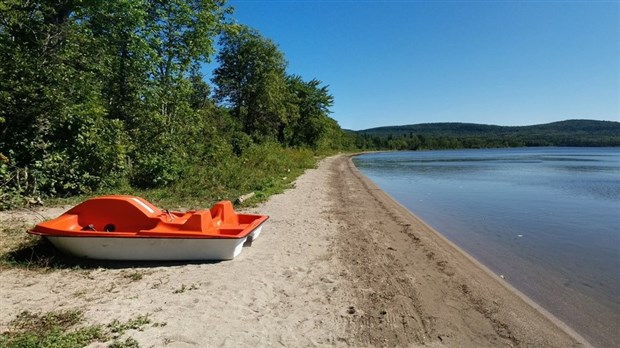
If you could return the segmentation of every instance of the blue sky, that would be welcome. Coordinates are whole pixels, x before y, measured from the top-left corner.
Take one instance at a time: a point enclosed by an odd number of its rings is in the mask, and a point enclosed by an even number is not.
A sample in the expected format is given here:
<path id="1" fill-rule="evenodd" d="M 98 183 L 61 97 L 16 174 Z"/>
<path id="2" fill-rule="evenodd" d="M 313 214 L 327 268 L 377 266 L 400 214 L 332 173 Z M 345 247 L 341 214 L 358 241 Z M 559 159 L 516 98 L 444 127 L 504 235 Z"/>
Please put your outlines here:
<path id="1" fill-rule="evenodd" d="M 316 78 L 329 85 L 335 100 L 332 115 L 344 129 L 362 129 L 379 126 L 436 122 L 467 122 L 506 125 L 526 125 L 578 118 L 620 121 L 620 2 L 566 1 L 229 1 L 236 10 L 233 16 L 237 22 L 256 28 L 265 36 L 277 43 L 289 62 L 288 71 L 308 79 Z"/>

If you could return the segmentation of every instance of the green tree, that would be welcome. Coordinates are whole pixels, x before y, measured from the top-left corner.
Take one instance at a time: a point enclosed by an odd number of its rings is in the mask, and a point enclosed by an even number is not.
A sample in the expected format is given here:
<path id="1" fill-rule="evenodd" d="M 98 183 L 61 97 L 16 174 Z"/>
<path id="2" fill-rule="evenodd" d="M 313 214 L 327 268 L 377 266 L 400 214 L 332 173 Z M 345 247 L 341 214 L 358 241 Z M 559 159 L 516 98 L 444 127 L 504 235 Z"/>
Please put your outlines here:
<path id="1" fill-rule="evenodd" d="M 197 64 L 210 61 L 210 56 L 214 53 L 213 40 L 226 27 L 226 15 L 230 13 L 231 9 L 223 7 L 225 2 L 221 0 L 155 0 L 149 2 L 148 11 L 148 19 L 143 34 L 150 49 L 148 59 L 154 63 L 154 69 L 149 72 L 153 79 L 159 101 L 159 112 L 172 122 L 179 121 L 175 118 L 181 115 L 176 108 L 179 101 L 186 101 L 190 93 L 185 84 L 192 68 Z"/>
<path id="2" fill-rule="evenodd" d="M 29 1 L 7 0 L 0 3 L 0 117 L 6 121 L 0 124 L 0 152 L 7 156 L 12 166 L 33 174 L 28 177 L 41 190 L 51 193 L 88 191 L 117 178 L 122 179 L 129 170 L 136 181 L 144 185 L 163 184 L 176 179 L 189 153 L 200 141 L 205 114 L 197 112 L 196 98 L 208 92 L 198 75 L 191 69 L 208 60 L 214 51 L 213 40 L 223 27 L 229 10 L 222 0 L 148 1 L 115 0 L 102 2 L 61 0 L 49 1 Z"/>
<path id="3" fill-rule="evenodd" d="M 297 121 L 292 125 L 293 133 L 291 141 L 291 145 L 307 145 L 316 148 L 321 138 L 326 135 L 328 129 L 331 125 L 329 119 L 330 108 L 333 104 L 333 97 L 329 92 L 327 86 L 321 86 L 321 81 L 316 79 L 306 82 L 299 76 L 293 75 L 288 77 L 288 85 L 298 109 L 299 117 Z"/>
<path id="4" fill-rule="evenodd" d="M 227 25 L 226 17 L 231 11 L 222 0 L 180 0 L 166 1 L 160 0 L 142 1 L 119 0 L 101 4 L 91 16 L 89 23 L 96 31 L 109 49 L 109 66 L 105 94 L 110 102 L 110 117 L 123 119 L 134 142 L 130 155 L 133 164 L 131 172 L 132 181 L 141 186 L 163 185 L 176 180 L 186 165 L 190 153 L 194 152 L 204 140 L 201 135 L 205 113 L 197 111 L 206 105 L 209 87 L 203 80 L 198 68 L 203 62 L 208 62 L 214 51 L 213 45 L 215 36 Z"/>
<path id="5" fill-rule="evenodd" d="M 144 99 L 149 101 L 148 114 L 141 121 L 136 133 L 135 167 L 132 173 L 132 181 L 141 186 L 163 185 L 177 180 L 191 159 L 190 156 L 205 142 L 202 133 L 205 121 L 205 113 L 196 111 L 197 98 L 204 97 L 206 85 L 197 71 L 197 66 L 209 60 L 214 51 L 213 45 L 215 36 L 227 27 L 226 17 L 231 10 L 225 7 L 223 0 L 156 0 L 148 2 L 146 22 L 140 33 L 147 47 L 145 59 L 152 63 L 148 72 L 151 87 Z"/>
<path id="6" fill-rule="evenodd" d="M 31 191 L 39 190 L 50 193 L 79 192 L 88 191 L 102 183 L 102 178 L 123 171 L 124 155 L 121 147 L 119 152 L 117 146 L 123 142 L 122 125 L 105 118 L 106 108 L 100 94 L 103 63 L 99 59 L 101 47 L 93 37 L 92 33 L 83 23 L 83 12 L 93 4 L 70 1 L 34 1 L 26 2 L 9 0 L 1 3 L 0 29 L 0 116 L 7 121 L 0 127 L 0 152 L 8 154 L 13 166 L 28 175 L 24 175 Z"/>
<path id="7" fill-rule="evenodd" d="M 100 77 L 103 84 L 101 95 L 107 102 L 107 113 L 109 118 L 122 120 L 129 129 L 137 128 L 149 107 L 148 103 L 152 101 L 145 98 L 148 94 L 152 84 L 150 80 L 151 71 L 155 69 L 152 60 L 147 59 L 152 53 L 144 34 L 144 30 L 148 17 L 148 3 L 144 1 L 122 0 L 100 2 L 95 6 L 83 9 L 83 25 L 91 30 L 93 36 L 103 48 L 98 57 L 103 64 L 103 69 Z"/>
<path id="8" fill-rule="evenodd" d="M 220 66 L 214 70 L 213 82 L 216 86 L 215 97 L 220 104 L 230 108 L 232 115 L 242 123 L 243 130 L 257 140 L 268 138 L 278 138 L 282 142 L 286 136 L 285 131 L 287 125 L 294 122 L 293 118 L 296 114 L 286 83 L 286 62 L 284 56 L 272 41 L 263 37 L 255 30 L 241 25 L 235 30 L 228 30 L 222 36 L 220 42 L 221 49 L 217 57 Z"/>

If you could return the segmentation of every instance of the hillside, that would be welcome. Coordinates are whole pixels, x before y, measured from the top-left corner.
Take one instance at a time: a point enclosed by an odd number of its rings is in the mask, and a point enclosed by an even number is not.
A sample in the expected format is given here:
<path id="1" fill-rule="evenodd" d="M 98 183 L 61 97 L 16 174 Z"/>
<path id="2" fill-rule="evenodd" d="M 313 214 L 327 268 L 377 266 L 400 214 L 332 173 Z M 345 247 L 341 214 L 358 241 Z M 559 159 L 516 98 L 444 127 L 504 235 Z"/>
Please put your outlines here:
<path id="1" fill-rule="evenodd" d="M 537 146 L 620 146 L 620 122 L 588 120 L 567 120 L 545 124 L 525 126 L 504 126 L 464 123 L 429 123 L 409 125 L 380 127 L 362 130 L 353 132 L 360 136 L 360 147 L 379 147 L 389 149 L 424 149 L 502 147 Z"/>
<path id="2" fill-rule="evenodd" d="M 515 135 L 538 134 L 560 133 L 568 135 L 573 134 L 583 134 L 607 136 L 620 136 L 620 122 L 588 120 L 567 120 L 552 123 L 526 126 L 503 126 L 479 124 L 467 123 L 428 123 L 397 126 L 389 126 L 373 128 L 357 131 L 358 134 L 364 134 L 384 136 L 394 136 L 408 134 L 412 133 L 433 136 L 477 136 L 500 135 Z"/>

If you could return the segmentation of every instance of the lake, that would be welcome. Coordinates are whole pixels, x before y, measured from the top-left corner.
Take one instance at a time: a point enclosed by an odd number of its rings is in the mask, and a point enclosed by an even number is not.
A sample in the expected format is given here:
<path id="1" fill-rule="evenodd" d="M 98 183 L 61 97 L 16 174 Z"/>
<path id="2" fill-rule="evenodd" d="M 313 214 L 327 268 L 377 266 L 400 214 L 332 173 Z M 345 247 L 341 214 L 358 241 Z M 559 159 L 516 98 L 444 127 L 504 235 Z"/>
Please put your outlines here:
<path id="1" fill-rule="evenodd" d="M 354 158 L 355 165 L 382 189 L 446 237 L 498 274 L 503 275 L 507 281 L 570 326 L 596 346 L 620 346 L 620 148 L 517 148 L 513 149 L 492 149 L 398 152 L 365 154 Z"/>

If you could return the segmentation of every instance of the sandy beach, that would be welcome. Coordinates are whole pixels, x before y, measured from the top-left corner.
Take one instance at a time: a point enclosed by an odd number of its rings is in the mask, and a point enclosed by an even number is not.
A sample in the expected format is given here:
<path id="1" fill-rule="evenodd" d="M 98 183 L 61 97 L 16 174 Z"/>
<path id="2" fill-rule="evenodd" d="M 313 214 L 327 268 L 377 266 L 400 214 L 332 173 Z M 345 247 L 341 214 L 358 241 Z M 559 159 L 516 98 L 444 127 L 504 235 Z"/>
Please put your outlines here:
<path id="1" fill-rule="evenodd" d="M 145 314 L 161 325 L 145 327 L 142 331 L 130 330 L 124 334 L 137 340 L 142 347 L 327 346 L 375 347 L 379 346 L 480 347 L 573 347 L 590 346 L 582 338 L 463 252 L 388 196 L 360 173 L 347 156 L 334 156 L 321 161 L 317 169 L 309 170 L 295 182 L 295 187 L 248 211 L 271 215 L 261 236 L 235 260 L 215 263 L 132 264 L 104 263 L 95 268 L 55 270 L 48 272 L 6 268 L 0 272 L 0 333 L 22 311 L 45 312 L 67 309 L 83 310 L 87 324 L 104 324 L 116 319 L 123 321 Z M 32 223 L 61 214 L 63 207 L 36 211 L 0 212 L 0 224 L 20 216 Z M 106 347 L 105 343 L 94 343 L 94 347 Z M 140 277 L 127 276 L 138 272 Z"/>

